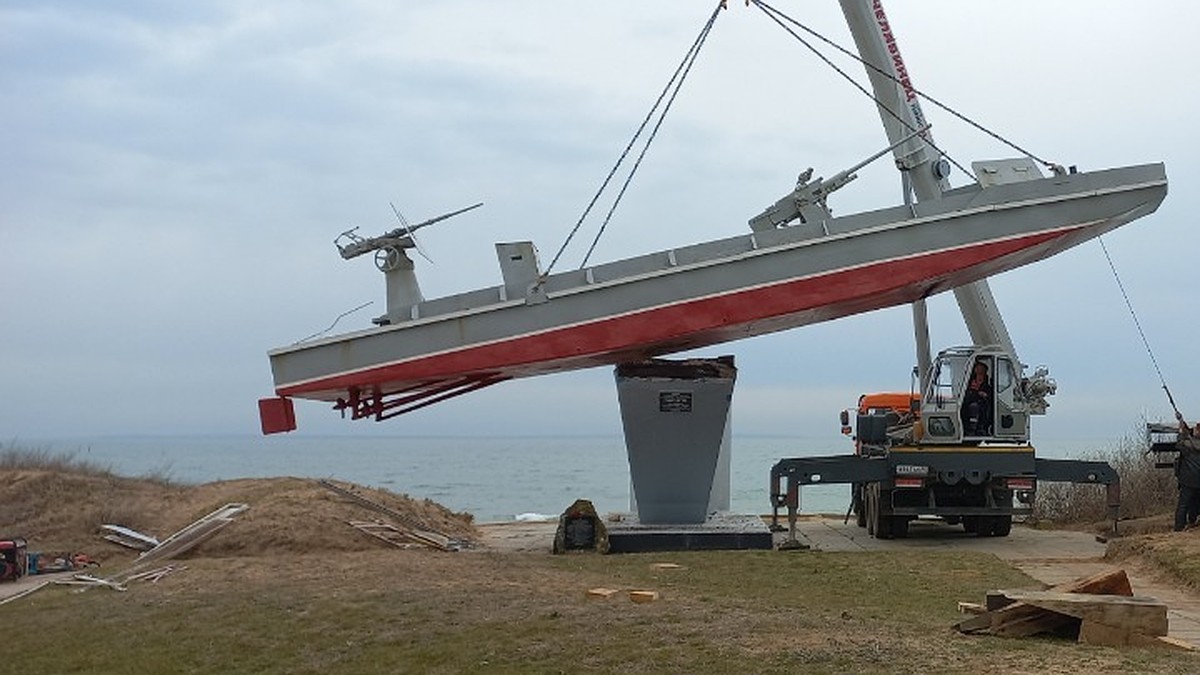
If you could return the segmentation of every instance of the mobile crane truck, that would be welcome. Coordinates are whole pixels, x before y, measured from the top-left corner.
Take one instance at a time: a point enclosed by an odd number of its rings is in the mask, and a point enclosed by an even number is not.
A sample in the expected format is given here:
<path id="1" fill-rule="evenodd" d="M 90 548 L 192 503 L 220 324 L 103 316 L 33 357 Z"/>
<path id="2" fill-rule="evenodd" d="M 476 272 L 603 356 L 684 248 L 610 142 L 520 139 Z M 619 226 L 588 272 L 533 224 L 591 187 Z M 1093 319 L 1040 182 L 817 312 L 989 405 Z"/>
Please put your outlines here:
<path id="1" fill-rule="evenodd" d="M 1008 536 L 1014 515 L 1031 513 L 1038 482 L 1059 481 L 1107 485 L 1107 501 L 1115 528 L 1120 492 L 1117 472 L 1105 462 L 1038 458 L 1029 440 L 1030 416 L 1044 413 L 1056 386 L 1043 367 L 1027 378 L 985 279 L 953 290 L 973 345 L 948 349 L 931 359 L 924 297 L 912 304 L 919 384 L 908 394 L 868 394 L 859 399 L 852 430 L 849 411 L 842 413 L 843 432 L 855 431 L 856 451 L 851 455 L 782 459 L 771 470 L 770 486 L 774 525 L 778 528 L 779 508 L 787 507 L 790 534 L 785 546 L 796 546 L 796 522 L 801 485 L 850 483 L 851 505 L 860 526 L 879 539 L 906 535 L 910 521 L 924 515 L 940 517 L 980 536 Z M 879 0 L 839 0 L 870 81 L 872 93 L 902 177 L 906 203 L 940 199 L 949 188 L 950 167 L 934 143 L 911 77 Z M 973 163 L 973 172 L 982 187 L 1042 178 L 1038 164 L 1026 157 Z M 1059 165 L 1048 165 L 1056 175 L 1066 171 Z M 926 295 L 946 290 L 932 285 Z"/>
<path id="2" fill-rule="evenodd" d="M 801 485 L 850 483 L 852 509 L 859 525 L 876 538 L 905 537 L 910 521 L 920 516 L 937 516 L 980 536 L 1008 536 L 1014 515 L 1030 514 L 1039 480 L 1104 484 L 1114 525 L 1120 494 L 1117 472 L 1106 462 L 1039 458 L 1029 441 L 1030 415 L 1044 412 L 1055 385 L 1041 368 L 1031 377 L 1022 377 L 1016 359 L 1000 346 L 955 347 L 940 352 L 934 361 L 924 392 L 863 395 L 851 421 L 851 411 L 842 411 L 843 433 L 849 433 L 854 422 L 855 453 L 851 455 L 782 459 L 770 471 L 774 524 L 778 526 L 779 507 L 787 507 L 791 542 L 795 540 L 795 520 Z M 972 375 L 982 370 L 994 374 L 982 395 L 971 387 Z"/>

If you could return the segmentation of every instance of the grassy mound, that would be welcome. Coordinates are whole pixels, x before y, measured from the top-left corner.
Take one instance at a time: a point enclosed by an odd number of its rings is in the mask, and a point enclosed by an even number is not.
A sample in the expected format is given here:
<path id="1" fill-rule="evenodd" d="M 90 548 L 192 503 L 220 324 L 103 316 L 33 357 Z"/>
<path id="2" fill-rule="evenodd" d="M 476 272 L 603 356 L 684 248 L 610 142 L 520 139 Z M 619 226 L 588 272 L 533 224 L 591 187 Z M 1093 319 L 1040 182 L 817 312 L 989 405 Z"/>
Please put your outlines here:
<path id="1" fill-rule="evenodd" d="M 100 538 L 100 524 L 122 525 L 161 539 L 228 503 L 247 503 L 251 508 L 214 537 L 200 545 L 192 555 L 227 557 L 377 549 L 385 544 L 350 527 L 346 521 L 386 518 L 322 487 L 313 480 L 297 478 L 241 479 L 194 485 L 179 484 L 156 476 L 137 478 L 118 476 L 105 468 L 60 457 L 10 449 L 0 452 L 0 536 L 26 537 L 32 550 L 85 552 L 101 559 L 122 549 Z M 478 535 L 469 514 L 455 513 L 430 500 L 419 500 L 384 490 L 339 483 L 346 488 L 383 505 L 428 528 L 457 539 L 476 540 Z"/>
<path id="2" fill-rule="evenodd" d="M 1200 591 L 1200 529 L 1193 528 L 1180 532 L 1157 533 L 1122 537 L 1110 541 L 1107 546 L 1106 558 L 1115 561 L 1135 559 L 1150 565 L 1177 583 L 1184 585 L 1194 590 Z"/>

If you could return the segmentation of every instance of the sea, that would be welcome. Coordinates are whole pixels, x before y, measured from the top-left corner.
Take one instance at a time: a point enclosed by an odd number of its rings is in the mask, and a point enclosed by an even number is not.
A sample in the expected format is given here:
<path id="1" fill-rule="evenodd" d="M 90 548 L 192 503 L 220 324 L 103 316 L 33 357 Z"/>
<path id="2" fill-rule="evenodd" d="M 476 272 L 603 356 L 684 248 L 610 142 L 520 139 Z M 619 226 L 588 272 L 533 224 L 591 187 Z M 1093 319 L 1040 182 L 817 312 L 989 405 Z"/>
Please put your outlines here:
<path id="1" fill-rule="evenodd" d="M 296 477 L 336 479 L 432 500 L 454 511 L 470 513 L 481 523 L 554 518 L 579 498 L 591 500 L 600 514 L 630 511 L 630 475 L 623 437 L 525 437 L 171 436 L 110 437 L 17 440 L 0 445 L 64 455 L 111 470 L 119 475 L 164 477 L 182 483 L 200 483 L 239 478 Z M 851 442 L 844 438 L 734 436 L 731 448 L 731 512 L 769 514 L 769 470 L 780 458 L 846 454 L 852 452 Z M 1110 439 L 1072 439 L 1038 442 L 1038 455 L 1053 458 L 1092 458 L 1115 449 L 1119 443 Z M 801 497 L 801 512 L 845 514 L 850 504 L 848 485 L 804 487 Z"/>

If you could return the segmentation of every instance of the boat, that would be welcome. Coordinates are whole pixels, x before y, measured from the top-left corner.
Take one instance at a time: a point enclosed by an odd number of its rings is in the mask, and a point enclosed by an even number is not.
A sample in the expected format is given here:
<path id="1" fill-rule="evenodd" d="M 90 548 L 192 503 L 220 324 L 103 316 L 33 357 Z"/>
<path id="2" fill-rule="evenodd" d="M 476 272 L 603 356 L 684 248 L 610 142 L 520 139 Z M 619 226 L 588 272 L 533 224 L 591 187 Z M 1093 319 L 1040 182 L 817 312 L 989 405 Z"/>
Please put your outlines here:
<path id="1" fill-rule="evenodd" d="M 503 279 L 496 286 L 425 300 L 406 252 L 415 246 L 415 226 L 405 226 L 375 239 L 351 236 L 339 249 L 346 259 L 373 252 L 388 282 L 388 312 L 368 328 L 282 347 L 269 352 L 276 397 L 259 401 L 264 433 L 295 429 L 291 398 L 324 401 L 354 418 L 385 419 L 510 379 L 626 363 L 757 336 L 921 300 L 1052 256 L 1157 210 L 1169 186 L 1164 165 L 1155 163 L 1095 171 L 1077 171 L 1056 166 L 1045 176 L 1030 157 L 973 163 L 974 183 L 949 189 L 943 160 L 928 148 L 935 148 L 900 61 L 878 0 L 842 0 L 844 6 L 854 5 L 877 43 L 875 60 L 891 70 L 882 86 L 894 90 L 908 123 L 889 132 L 890 146 L 867 161 L 889 153 L 927 169 L 934 187 L 914 185 L 918 200 L 889 208 L 833 217 L 826 202 L 831 192 L 853 179 L 865 162 L 825 180 L 802 175 L 795 189 L 750 221 L 750 232 L 559 273 L 544 273 L 530 241 L 496 244 Z"/>

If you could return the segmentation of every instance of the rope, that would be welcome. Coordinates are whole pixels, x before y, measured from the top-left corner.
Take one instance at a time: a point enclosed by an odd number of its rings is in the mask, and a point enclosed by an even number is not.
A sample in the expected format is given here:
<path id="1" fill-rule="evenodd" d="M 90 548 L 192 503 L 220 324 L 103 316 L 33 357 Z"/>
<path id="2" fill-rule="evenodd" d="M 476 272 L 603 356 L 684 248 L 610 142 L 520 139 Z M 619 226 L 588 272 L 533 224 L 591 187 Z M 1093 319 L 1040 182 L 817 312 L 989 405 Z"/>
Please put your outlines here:
<path id="1" fill-rule="evenodd" d="M 894 75 L 864 60 L 856 53 L 841 46 L 812 29 L 779 11 L 762 0 L 749 0 L 828 64 L 886 111 L 911 130 L 915 131 L 894 113 L 860 85 L 852 79 L 793 31 L 783 25 L 780 17 L 845 55 L 894 82 L 900 84 Z M 1039 157 L 1013 142 L 976 122 L 970 118 L 913 86 L 912 91 L 917 95 L 956 118 L 1018 152 L 1056 171 L 1060 169 L 1059 165 Z M 966 169 L 935 145 L 929 144 L 967 175 L 975 178 L 974 174 Z"/>
<path id="2" fill-rule="evenodd" d="M 293 343 L 293 345 L 297 345 L 303 343 L 328 333 L 339 323 L 341 319 L 372 304 L 375 301 L 368 301 L 342 313 L 337 316 L 328 328 L 303 338 Z"/>
<path id="3" fill-rule="evenodd" d="M 587 251 L 580 265 L 580 269 L 585 267 L 638 169 L 656 135 L 665 119 L 696 59 L 702 46 L 708 35 L 717 16 L 717 12 L 725 6 L 723 1 L 706 24 L 690 52 L 685 58 L 686 65 L 673 90 L 623 184 L 620 189 Z"/>
<path id="4" fill-rule="evenodd" d="M 1180 414 L 1153 351 L 1115 266 L 1102 237 L 1097 237 L 1126 305 L 1147 352 L 1154 369 L 1157 374 L 1171 404 L 1178 417 Z"/>
<path id="5" fill-rule="evenodd" d="M 670 95 L 669 101 L 662 111 L 635 164 L 608 213 L 581 266 L 585 265 L 599 239 L 606 227 L 647 150 L 664 119 L 666 114 L 679 91 L 686 76 L 690 70 L 720 11 L 725 8 L 725 0 L 721 0 L 708 19 L 634 134 L 611 169 L 542 275 L 543 280 L 549 275 L 627 157 L 632 148 L 644 131 L 665 99 Z"/>

